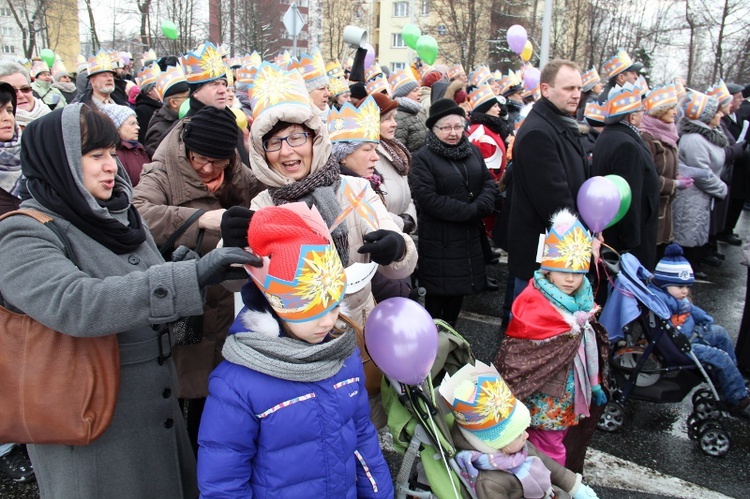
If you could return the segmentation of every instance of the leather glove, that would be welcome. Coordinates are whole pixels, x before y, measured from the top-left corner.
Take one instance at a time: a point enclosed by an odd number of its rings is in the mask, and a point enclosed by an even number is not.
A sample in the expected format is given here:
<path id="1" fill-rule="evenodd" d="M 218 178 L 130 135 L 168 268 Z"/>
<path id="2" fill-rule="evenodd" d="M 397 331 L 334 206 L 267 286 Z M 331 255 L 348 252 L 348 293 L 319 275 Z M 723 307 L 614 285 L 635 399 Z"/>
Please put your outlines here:
<path id="1" fill-rule="evenodd" d="M 686 177 L 682 178 L 676 179 L 676 187 L 678 190 L 682 190 L 686 189 L 690 187 L 694 184 L 694 180 L 690 177 Z"/>
<path id="2" fill-rule="evenodd" d="M 196 266 L 196 270 L 199 286 L 201 289 L 211 285 L 218 284 L 227 280 L 240 279 L 247 279 L 247 272 L 241 267 L 232 267 L 233 264 L 248 264 L 257 267 L 262 267 L 262 261 L 259 257 L 240 248 L 233 247 L 231 248 L 217 248 L 211 251 L 197 261 Z"/>
<path id="3" fill-rule="evenodd" d="M 390 230 L 380 229 L 363 235 L 365 244 L 358 249 L 358 253 L 362 254 L 369 253 L 371 260 L 381 265 L 388 265 L 397 260 L 401 259 L 404 254 L 405 248 L 405 242 L 402 235 Z"/>
<path id="4" fill-rule="evenodd" d="M 179 262 L 193 260 L 197 260 L 199 257 L 197 253 L 184 245 L 181 245 L 173 251 L 171 260 L 174 262 Z"/>
<path id="5" fill-rule="evenodd" d="M 403 226 L 402 233 L 409 234 L 413 232 L 416 226 L 415 222 L 411 215 L 404 213 L 399 215 L 403 222 Z"/>
<path id="6" fill-rule="evenodd" d="M 592 401 L 594 405 L 599 406 L 605 405 L 607 401 L 607 397 L 600 385 L 594 385 L 592 388 Z"/>
<path id="7" fill-rule="evenodd" d="M 741 141 L 730 146 L 724 148 L 726 156 L 725 164 L 735 160 L 739 158 L 743 154 L 745 146 L 745 141 Z"/>
<path id="8" fill-rule="evenodd" d="M 254 213 L 254 211 L 238 206 L 230 208 L 223 213 L 221 221 L 221 235 L 224 247 L 235 247 L 244 248 L 248 246 L 248 242 L 247 235 L 249 224 Z"/>

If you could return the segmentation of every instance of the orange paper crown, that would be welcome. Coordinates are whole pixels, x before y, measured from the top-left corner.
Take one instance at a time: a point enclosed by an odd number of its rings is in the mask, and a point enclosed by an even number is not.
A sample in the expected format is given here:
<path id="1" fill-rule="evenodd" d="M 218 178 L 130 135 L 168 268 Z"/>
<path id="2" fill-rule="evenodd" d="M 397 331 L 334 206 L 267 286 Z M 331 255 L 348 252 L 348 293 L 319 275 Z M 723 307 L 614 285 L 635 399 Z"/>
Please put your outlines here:
<path id="1" fill-rule="evenodd" d="M 713 109 L 711 116 L 713 116 L 718 108 L 719 103 L 718 100 L 706 94 L 692 90 L 686 94 L 688 99 L 685 103 L 685 115 L 688 119 L 706 121 L 711 118 L 703 114 Z M 705 120 L 700 120 L 702 116 Z M 712 99 L 715 101 L 712 103 Z"/>
<path id="2" fill-rule="evenodd" d="M 95 56 L 92 55 L 88 60 L 88 77 L 98 73 L 107 72 L 115 73 L 115 68 L 113 64 L 112 57 L 109 53 L 101 49 Z"/>
<path id="3" fill-rule="evenodd" d="M 681 79 L 677 78 L 673 82 L 677 96 L 678 101 L 680 100 L 687 95 L 687 92 L 683 83 Z"/>
<path id="4" fill-rule="evenodd" d="M 350 91 L 349 82 L 343 78 L 334 77 L 329 79 L 328 89 L 331 96 L 333 97 Z"/>
<path id="5" fill-rule="evenodd" d="M 639 75 L 636 85 L 640 88 L 640 92 L 642 97 L 646 95 L 650 90 L 649 86 L 647 81 L 643 75 Z"/>
<path id="6" fill-rule="evenodd" d="M 384 75 L 380 74 L 382 75 L 376 77 L 372 80 L 367 82 L 366 87 L 366 92 L 370 95 L 380 92 L 384 91 L 390 96 L 392 96 L 392 92 L 389 84 Z"/>
<path id="7" fill-rule="evenodd" d="M 368 96 L 357 108 L 350 103 L 344 103 L 340 109 L 331 109 L 327 123 L 330 138 L 331 142 L 379 142 L 380 130 L 380 109 L 372 96 Z"/>
<path id="8" fill-rule="evenodd" d="M 151 62 L 156 62 L 157 58 L 157 56 L 154 50 L 153 49 L 149 49 L 149 50 L 142 53 L 141 60 L 142 66 L 148 66 Z"/>
<path id="9" fill-rule="evenodd" d="M 501 94 L 504 94 L 514 87 L 523 85 L 521 80 L 516 73 L 509 69 L 508 75 L 504 76 L 503 75 L 499 81 L 500 89 Z"/>
<path id="10" fill-rule="evenodd" d="M 596 84 L 600 82 L 600 77 L 596 69 L 592 67 L 592 68 L 582 74 L 582 91 L 586 92 L 591 91 Z"/>
<path id="11" fill-rule="evenodd" d="M 252 105 L 254 119 L 266 110 L 278 105 L 300 105 L 308 108 L 312 105 L 302 77 L 297 70 L 285 70 L 274 64 L 263 61 L 259 68 L 252 85 L 248 91 Z"/>
<path id="12" fill-rule="evenodd" d="M 633 65 L 633 62 L 629 55 L 624 50 L 620 49 L 617 54 L 616 54 L 604 63 L 603 70 L 608 79 L 610 79 L 626 70 L 628 68 Z"/>
<path id="13" fill-rule="evenodd" d="M 669 84 L 656 87 L 646 94 L 643 100 L 644 109 L 647 113 L 656 110 L 675 106 L 678 104 L 677 91 L 674 84 Z"/>
<path id="14" fill-rule="evenodd" d="M 193 84 L 204 83 L 215 80 L 219 78 L 226 77 L 227 68 L 217 47 L 212 42 L 205 42 L 195 51 L 191 51 L 182 57 L 181 61 L 185 74 L 188 83 Z"/>
<path id="15" fill-rule="evenodd" d="M 256 66 L 242 66 L 235 71 L 235 77 L 236 81 L 250 84 L 253 82 L 258 70 Z"/>
<path id="16" fill-rule="evenodd" d="M 111 58 L 113 67 L 118 68 L 123 68 L 125 65 L 122 56 L 119 51 L 114 51 L 114 50 L 109 52 L 109 54 Z"/>
<path id="17" fill-rule="evenodd" d="M 135 79 L 137 84 L 141 87 L 145 85 L 151 84 L 155 84 L 161 72 L 160 67 L 155 63 L 142 68 L 138 73 Z"/>
<path id="18" fill-rule="evenodd" d="M 392 93 L 396 93 L 396 90 L 410 83 L 413 83 L 419 86 L 419 84 L 414 77 L 410 70 L 398 70 L 391 75 L 389 79 L 389 83 Z"/>
<path id="19" fill-rule="evenodd" d="M 288 69 L 293 69 L 298 70 L 306 83 L 320 81 L 323 85 L 327 84 L 327 80 L 325 62 L 319 49 L 315 48 L 311 54 L 301 54 L 299 59 L 292 59 L 289 64 Z"/>
<path id="20" fill-rule="evenodd" d="M 583 226 L 576 216 L 566 209 L 562 209 L 552 217 L 552 226 L 546 234 L 541 261 L 541 269 L 551 271 L 574 273 L 587 273 L 590 265 L 592 246 L 592 236 Z"/>
<path id="21" fill-rule="evenodd" d="M 434 70 L 434 67 L 430 65 L 426 64 L 422 64 L 422 65 L 418 67 L 418 73 L 420 78 L 423 78 L 425 75 Z"/>
<path id="22" fill-rule="evenodd" d="M 177 83 L 183 82 L 188 83 L 182 66 L 178 65 L 176 66 L 168 66 L 166 71 L 160 73 L 157 79 L 155 88 L 161 100 L 163 101 L 168 90 Z"/>
<path id="23" fill-rule="evenodd" d="M 327 63 L 325 68 L 327 76 L 330 78 L 344 78 L 345 75 L 341 64 L 338 60 L 334 60 Z"/>
<path id="24" fill-rule="evenodd" d="M 477 87 L 483 83 L 490 82 L 488 81 L 494 77 L 487 66 L 481 65 L 476 67 L 474 71 L 469 75 L 470 84 Z"/>
<path id="25" fill-rule="evenodd" d="M 591 121 L 604 125 L 606 116 L 606 104 L 599 104 L 597 101 L 593 100 L 587 103 L 584 112 L 584 117 Z"/>
<path id="26" fill-rule="evenodd" d="M 626 82 L 622 87 L 617 85 L 609 91 L 608 98 L 606 102 L 606 113 L 608 118 L 622 116 L 642 110 L 641 93 L 639 86 Z"/>
<path id="27" fill-rule="evenodd" d="M 706 92 L 707 95 L 714 97 L 719 101 L 722 106 L 729 104 L 733 98 L 728 89 L 723 79 L 720 79 L 719 83 L 708 88 Z"/>
<path id="28" fill-rule="evenodd" d="M 447 75 L 449 79 L 453 79 L 466 74 L 462 64 L 458 63 L 460 64 L 455 64 L 449 67 L 447 73 Z"/>
<path id="29" fill-rule="evenodd" d="M 274 59 L 274 64 L 281 68 L 286 69 L 292 60 L 292 56 L 288 50 L 285 50 L 284 52 L 278 55 Z"/>
<path id="30" fill-rule="evenodd" d="M 497 102 L 497 99 L 491 87 L 487 83 L 483 83 L 470 92 L 469 97 L 469 101 L 472 109 L 475 109 L 479 106 L 489 101 L 494 100 Z"/>

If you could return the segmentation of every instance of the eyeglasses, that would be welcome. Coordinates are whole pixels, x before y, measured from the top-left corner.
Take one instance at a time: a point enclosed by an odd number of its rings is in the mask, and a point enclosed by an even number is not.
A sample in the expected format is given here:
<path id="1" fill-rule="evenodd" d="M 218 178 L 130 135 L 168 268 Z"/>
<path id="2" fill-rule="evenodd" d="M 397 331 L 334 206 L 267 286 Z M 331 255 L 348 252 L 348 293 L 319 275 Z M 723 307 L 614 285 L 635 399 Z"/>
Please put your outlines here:
<path id="1" fill-rule="evenodd" d="M 30 86 L 22 86 L 24 87 L 16 88 L 14 86 L 14 88 L 16 92 L 27 93 L 31 93 L 32 91 L 32 87 Z"/>
<path id="2" fill-rule="evenodd" d="M 230 160 L 222 160 L 210 159 L 203 156 L 199 156 L 191 153 L 191 160 L 199 169 L 204 167 L 209 164 L 211 164 L 213 168 L 222 170 L 226 168 L 230 164 Z"/>
<path id="3" fill-rule="evenodd" d="M 436 126 L 435 128 L 440 131 L 444 133 L 452 131 L 459 133 L 464 131 L 465 127 L 465 125 L 461 124 L 462 125 L 446 126 Z"/>
<path id="4" fill-rule="evenodd" d="M 284 141 L 290 146 L 296 148 L 306 143 L 310 134 L 309 132 L 298 132 L 285 137 L 273 137 L 263 142 L 263 147 L 266 152 L 274 152 L 280 150 Z"/>

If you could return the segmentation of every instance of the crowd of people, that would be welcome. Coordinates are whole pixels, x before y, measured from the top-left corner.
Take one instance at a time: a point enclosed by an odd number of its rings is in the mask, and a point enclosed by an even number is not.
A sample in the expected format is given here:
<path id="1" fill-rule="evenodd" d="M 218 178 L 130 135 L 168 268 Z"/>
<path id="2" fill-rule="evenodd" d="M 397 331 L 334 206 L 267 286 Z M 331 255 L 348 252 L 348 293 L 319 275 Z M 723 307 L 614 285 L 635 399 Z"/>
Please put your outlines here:
<path id="1" fill-rule="evenodd" d="M 256 54 L 230 59 L 209 41 L 181 57 L 144 52 L 137 74 L 128 55 L 104 51 L 80 61 L 74 75 L 57 63 L 0 61 L 0 214 L 20 208 L 48 213 L 69 237 L 76 267 L 55 235 L 34 220 L 14 216 L 0 223 L 0 293 L 5 306 L 72 336 L 118 335 L 121 379 L 114 419 L 103 436 L 88 446 L 2 444 L 1 468 L 16 481 L 38 480 L 41 497 L 94 497 L 112 491 L 131 497 L 246 497 L 254 494 L 329 497 L 392 497 L 392 481 L 376 433 L 387 424 L 379 389 L 382 374 L 365 350 L 365 323 L 378 302 L 394 297 L 420 299 L 432 317 L 456 326 L 465 296 L 501 288 L 486 272 L 502 248 L 508 254 L 508 279 L 497 307 L 507 331 L 493 369 L 478 368 L 519 399 L 510 405 L 528 408 L 508 438 L 488 438 L 462 427 L 457 439 L 473 451 L 461 460 L 467 472 L 506 470 L 486 464 L 534 449 L 528 465 L 544 494 L 551 486 L 548 470 L 574 498 L 597 497 L 569 469 L 580 474 L 586 445 L 607 395 L 603 372 L 608 356 L 607 335 L 595 317 L 606 296 L 595 296 L 590 280 L 601 246 L 634 255 L 655 277 L 681 326 L 687 318 L 703 328 L 699 357 L 720 371 L 719 388 L 736 416 L 750 417 L 750 399 L 741 377 L 750 373 L 750 311 L 745 314 L 736 353 L 726 331 L 687 299 L 687 287 L 725 259 L 717 242 L 742 245 L 734 230 L 750 194 L 745 126 L 750 118 L 750 87 L 720 81 L 701 92 L 678 80 L 648 84 L 641 66 L 621 50 L 605 62 L 603 79 L 594 67 L 584 72 L 575 62 L 557 59 L 546 64 L 535 87 L 527 88 L 522 71 L 502 73 L 481 65 L 468 72 L 459 64 L 433 67 L 419 62 L 392 73 L 375 62 L 365 67 L 366 49 L 357 49 L 350 67 L 324 60 L 318 50 L 295 58 L 286 53 L 266 62 Z M 629 185 L 633 202 L 621 221 L 593 235 L 576 216 L 578 190 L 591 176 L 619 174 Z M 191 317 L 198 336 L 173 338 L 170 322 Z M 469 400 L 460 386 L 451 386 L 445 401 L 459 414 L 454 398 Z M 244 308 L 235 314 L 233 291 L 240 291 Z M 351 268 L 368 270 L 354 287 Z"/>

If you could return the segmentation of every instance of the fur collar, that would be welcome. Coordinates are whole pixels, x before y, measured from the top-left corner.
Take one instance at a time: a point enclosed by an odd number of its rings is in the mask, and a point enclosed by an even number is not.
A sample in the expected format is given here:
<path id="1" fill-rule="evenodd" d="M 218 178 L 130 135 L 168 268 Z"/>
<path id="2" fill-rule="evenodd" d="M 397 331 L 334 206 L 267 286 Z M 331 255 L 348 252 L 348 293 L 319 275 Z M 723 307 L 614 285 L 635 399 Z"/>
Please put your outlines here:
<path id="1" fill-rule="evenodd" d="M 680 136 L 688 134 L 696 134 L 700 135 L 713 145 L 724 148 L 728 146 L 728 142 L 726 137 L 723 132 L 719 127 L 711 129 L 705 124 L 701 122 L 683 117 L 679 120 L 678 128 Z"/>

